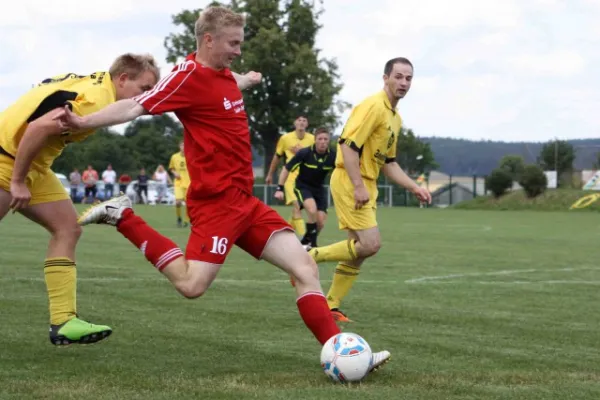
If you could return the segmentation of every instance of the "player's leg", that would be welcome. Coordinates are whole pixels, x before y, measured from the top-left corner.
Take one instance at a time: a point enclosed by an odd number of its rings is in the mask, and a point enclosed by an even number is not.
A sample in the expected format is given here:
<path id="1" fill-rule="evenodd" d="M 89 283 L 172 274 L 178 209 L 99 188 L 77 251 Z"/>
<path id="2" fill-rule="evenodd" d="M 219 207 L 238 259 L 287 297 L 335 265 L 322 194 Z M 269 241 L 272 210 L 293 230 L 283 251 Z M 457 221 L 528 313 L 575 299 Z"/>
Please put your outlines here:
<path id="1" fill-rule="evenodd" d="M 56 345 L 65 345 L 75 343 L 87 344 L 99 341 L 109 336 L 113 330 L 109 326 L 91 324 L 77 317 L 76 292 L 77 281 L 75 251 L 82 230 L 77 223 L 77 214 L 72 202 L 60 182 L 52 172 L 48 170 L 47 174 L 41 174 L 34 179 L 30 187 L 32 198 L 29 206 L 21 212 L 24 216 L 44 227 L 51 235 L 44 264 L 44 272 L 49 301 L 50 323 L 51 327 L 49 335 L 51 342 Z"/>
<path id="2" fill-rule="evenodd" d="M 371 256 L 377 253 L 381 243 L 376 219 L 375 200 L 377 196 L 376 186 L 368 187 L 371 197 L 371 201 L 359 210 L 355 210 L 354 189 L 346 173 L 335 170 L 331 178 L 331 191 L 335 206 L 339 229 L 341 230 L 366 231 L 365 235 L 361 235 L 361 240 L 351 239 L 344 240 L 327 246 L 311 249 L 310 253 L 317 262 L 335 261 L 348 262 Z"/>
<path id="3" fill-rule="evenodd" d="M 248 228 L 239 238 L 235 244 L 257 259 L 263 259 L 280 268 L 294 278 L 296 282 L 297 304 L 302 319 L 320 343 L 324 344 L 329 338 L 340 332 L 331 315 L 320 284 L 317 265 L 306 252 L 289 225 L 275 211 L 254 198 L 250 198 L 253 205 L 251 223 Z"/>
<path id="4" fill-rule="evenodd" d="M 10 205 L 12 198 L 11 194 L 7 191 L 2 188 L 0 188 L 0 222 L 8 212 L 10 209 Z"/>
<path id="5" fill-rule="evenodd" d="M 327 211 L 318 210 L 317 215 L 317 237 L 324 228 L 328 217 Z M 317 247 L 316 238 L 315 239 L 315 245 L 313 246 Z"/>
<path id="6" fill-rule="evenodd" d="M 182 216 L 182 209 L 183 201 L 185 197 L 182 186 L 176 185 L 174 186 L 175 204 L 175 210 L 177 221 L 177 225 L 178 227 L 182 227 L 183 223 Z"/>
<path id="7" fill-rule="evenodd" d="M 294 277 L 297 282 L 296 288 L 297 298 L 296 303 L 300 314 L 305 324 L 321 344 L 325 343 L 328 339 L 340 332 L 326 303 L 319 280 L 318 268 L 314 262 L 307 254 L 297 238 L 286 223 L 276 212 L 260 202 L 254 211 L 252 224 L 236 243 L 243 249 L 255 257 L 263 259 L 280 268 L 287 273 Z M 390 352 L 384 351 L 373 353 L 371 372 L 390 360 Z"/>
<path id="8" fill-rule="evenodd" d="M 291 173 L 286 180 L 284 185 L 284 189 L 285 199 L 286 205 L 291 205 L 292 207 L 290 223 L 298 236 L 301 237 L 306 233 L 304 219 L 303 221 L 300 205 L 302 203 L 302 199 L 297 197 L 295 189 L 295 181 L 298 173 Z"/>
<path id="9" fill-rule="evenodd" d="M 190 222 L 190 218 L 189 213 L 187 206 L 185 202 L 187 195 L 188 187 L 184 187 L 183 189 L 182 187 L 183 194 L 183 198 L 181 206 L 183 210 L 183 226 L 184 228 L 189 226 Z"/>
<path id="10" fill-rule="evenodd" d="M 307 193 L 303 193 L 303 206 L 306 211 L 307 220 L 306 225 L 306 233 L 301 241 L 302 244 L 307 244 L 312 247 L 316 247 L 316 242 L 318 231 L 318 214 L 317 205 L 314 198 L 312 196 L 309 191 L 302 191 Z"/>
<path id="11" fill-rule="evenodd" d="M 206 203 L 204 208 L 195 213 L 193 228 L 186 250 L 186 258 L 178 246 L 170 239 L 160 234 L 133 212 L 131 201 L 127 196 L 120 196 L 92 207 L 82 214 L 78 221 L 82 225 L 96 223 L 116 226 L 118 231 L 140 250 L 146 258 L 157 270 L 165 275 L 182 295 L 190 299 L 202 296 L 214 280 L 230 249 L 230 243 L 226 238 L 237 239 L 236 227 L 235 223 L 243 220 L 225 202 L 221 203 L 216 199 Z"/>

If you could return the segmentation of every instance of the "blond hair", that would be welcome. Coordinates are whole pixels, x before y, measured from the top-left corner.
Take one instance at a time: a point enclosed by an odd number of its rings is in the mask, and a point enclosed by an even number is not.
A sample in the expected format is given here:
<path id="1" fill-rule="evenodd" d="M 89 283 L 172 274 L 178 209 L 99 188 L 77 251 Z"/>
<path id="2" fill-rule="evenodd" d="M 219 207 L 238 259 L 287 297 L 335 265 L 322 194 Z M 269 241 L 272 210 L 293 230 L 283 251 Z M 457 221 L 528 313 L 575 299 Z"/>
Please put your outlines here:
<path id="1" fill-rule="evenodd" d="M 155 76 L 158 81 L 160 78 L 160 72 L 156 62 L 153 56 L 149 54 L 137 54 L 127 53 L 120 56 L 114 61 L 109 70 L 110 75 L 114 78 L 117 77 L 123 73 L 127 73 L 130 79 L 136 79 L 141 74 L 146 71 L 151 71 Z"/>
<path id="2" fill-rule="evenodd" d="M 198 19 L 195 24 L 195 36 L 199 45 L 205 33 L 210 33 L 215 34 L 219 29 L 232 26 L 239 27 L 245 27 L 245 16 L 235 12 L 228 8 L 217 6 L 212 6 L 205 9 L 200 14 Z"/>

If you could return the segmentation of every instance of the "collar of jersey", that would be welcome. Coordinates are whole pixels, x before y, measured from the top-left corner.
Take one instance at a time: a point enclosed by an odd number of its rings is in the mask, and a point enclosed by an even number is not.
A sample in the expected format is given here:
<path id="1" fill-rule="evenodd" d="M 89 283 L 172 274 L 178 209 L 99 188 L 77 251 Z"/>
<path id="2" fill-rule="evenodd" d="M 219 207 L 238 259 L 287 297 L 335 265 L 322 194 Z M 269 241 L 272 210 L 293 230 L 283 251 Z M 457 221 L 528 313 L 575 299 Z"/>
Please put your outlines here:
<path id="1" fill-rule="evenodd" d="M 322 155 L 316 151 L 316 146 L 314 143 L 311 147 L 312 152 L 317 155 Z M 330 148 L 328 147 L 326 151 L 323 155 L 328 155 L 330 152 Z"/>
<path id="2" fill-rule="evenodd" d="M 383 99 L 384 100 L 384 104 L 388 109 L 394 113 L 396 113 L 396 109 L 392 108 L 392 107 L 386 92 L 384 91 L 386 90 L 382 90 L 381 92 L 380 90 L 380 95 Z"/>

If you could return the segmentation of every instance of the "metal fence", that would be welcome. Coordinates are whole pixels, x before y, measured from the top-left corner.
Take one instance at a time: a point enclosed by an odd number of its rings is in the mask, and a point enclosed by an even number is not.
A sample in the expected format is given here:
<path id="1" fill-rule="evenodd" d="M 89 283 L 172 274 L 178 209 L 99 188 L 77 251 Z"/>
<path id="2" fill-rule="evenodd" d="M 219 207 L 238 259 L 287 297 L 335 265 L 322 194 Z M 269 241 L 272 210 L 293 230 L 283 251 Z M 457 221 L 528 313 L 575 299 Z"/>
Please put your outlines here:
<path id="1" fill-rule="evenodd" d="M 432 194 L 432 206 L 441 207 L 445 207 L 463 201 L 472 199 L 478 196 L 485 195 L 486 191 L 484 178 L 475 176 L 467 177 L 454 177 L 446 174 L 444 177 L 434 176 L 435 180 L 429 180 L 421 185 L 427 187 Z M 385 207 L 404 207 L 408 206 L 419 207 L 420 203 L 412 193 L 398 186 L 387 183 L 382 178 L 382 183 L 378 185 L 378 206 Z M 254 187 L 254 195 L 270 206 L 283 205 L 283 203 L 274 198 L 274 194 L 277 188 L 276 185 L 255 184 Z M 328 195 L 328 207 L 333 207 L 333 202 L 329 185 L 325 185 Z"/>

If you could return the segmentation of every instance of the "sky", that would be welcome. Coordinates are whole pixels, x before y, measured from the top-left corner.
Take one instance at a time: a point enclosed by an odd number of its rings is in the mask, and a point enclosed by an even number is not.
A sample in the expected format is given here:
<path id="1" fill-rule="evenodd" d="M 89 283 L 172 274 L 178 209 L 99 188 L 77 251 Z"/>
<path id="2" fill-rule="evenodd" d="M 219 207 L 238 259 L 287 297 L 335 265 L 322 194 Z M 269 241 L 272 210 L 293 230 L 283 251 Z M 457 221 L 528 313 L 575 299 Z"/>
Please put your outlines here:
<path id="1" fill-rule="evenodd" d="M 412 89 L 397 106 L 405 124 L 419 136 L 453 137 L 477 140 L 536 141 L 600 137 L 600 37 L 600 0 L 354 0 L 325 0 L 317 44 L 324 57 L 336 59 L 344 86 L 340 98 L 354 105 L 382 88 L 383 66 L 388 59 L 399 56 L 408 57 L 416 67 Z M 210 1 L 172 0 L 105 0 L 101 3 L 70 0 L 20 0 L 12 4 L 12 12 L 0 12 L 0 110 L 5 108 L 34 84 L 50 76 L 68 72 L 83 74 L 107 69 L 115 57 L 126 52 L 151 53 L 160 61 L 163 75 L 171 69 L 165 59 L 164 38 L 175 30 L 170 17 L 183 9 L 203 8 Z M 342 117 L 342 122 L 349 116 L 347 111 Z"/>

